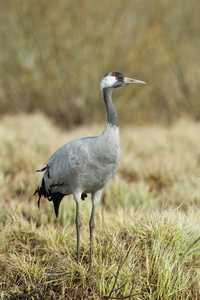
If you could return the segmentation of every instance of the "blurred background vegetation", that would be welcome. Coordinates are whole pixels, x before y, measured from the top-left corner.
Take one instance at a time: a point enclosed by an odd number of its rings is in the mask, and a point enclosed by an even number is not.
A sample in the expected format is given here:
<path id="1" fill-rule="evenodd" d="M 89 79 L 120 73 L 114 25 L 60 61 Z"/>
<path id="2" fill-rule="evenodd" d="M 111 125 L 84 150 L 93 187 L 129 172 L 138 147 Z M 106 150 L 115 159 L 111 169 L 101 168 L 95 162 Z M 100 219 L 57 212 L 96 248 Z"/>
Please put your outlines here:
<path id="1" fill-rule="evenodd" d="M 143 80 L 147 82 L 146 86 L 129 87 L 119 90 L 115 102 L 118 111 L 121 124 L 134 122 L 140 124 L 151 122 L 170 124 L 181 116 L 187 116 L 196 120 L 200 120 L 200 106 L 198 102 L 200 91 L 200 38 L 199 11 L 200 5 L 198 0 L 180 0 L 174 1 L 166 0 L 102 1 L 86 0 L 72 1 L 34 0 L 24 1 L 0 0 L 0 39 L 1 43 L 0 58 L 0 114 L 23 112 L 31 113 L 37 111 L 43 112 L 54 120 L 58 124 L 65 126 L 78 125 L 83 123 L 98 122 L 106 120 L 104 107 L 102 103 L 99 85 L 101 78 L 109 71 L 119 71 L 130 77 Z"/>

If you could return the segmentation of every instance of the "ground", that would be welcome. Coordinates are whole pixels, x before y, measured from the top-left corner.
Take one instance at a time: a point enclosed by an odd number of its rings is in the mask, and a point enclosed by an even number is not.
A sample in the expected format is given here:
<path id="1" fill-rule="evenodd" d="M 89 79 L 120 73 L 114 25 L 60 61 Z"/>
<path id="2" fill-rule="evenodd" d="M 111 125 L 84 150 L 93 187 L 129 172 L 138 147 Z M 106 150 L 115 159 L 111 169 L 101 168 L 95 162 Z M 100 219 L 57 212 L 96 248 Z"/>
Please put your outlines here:
<path id="1" fill-rule="evenodd" d="M 76 265 L 75 204 L 71 196 L 64 198 L 61 204 L 59 218 L 54 217 L 53 204 L 42 198 L 40 211 L 37 206 L 37 198 L 32 195 L 41 177 L 35 170 L 44 166 L 53 152 L 64 143 L 80 137 L 100 134 L 105 125 L 83 126 L 66 130 L 58 128 L 47 118 L 40 114 L 26 115 L 8 116 L 1 119 L 0 132 L 0 202 L 0 279 L 1 299 L 135 299 L 199 299 L 200 261 L 199 239 L 200 235 L 200 177 L 200 141 L 199 137 L 200 123 L 182 119 L 169 128 L 156 125 L 138 127 L 125 126 L 120 129 L 120 144 L 122 152 L 121 164 L 116 174 L 105 188 L 102 199 L 98 205 L 95 219 L 93 265 L 93 272 L 88 272 L 89 263 L 89 221 L 91 210 L 90 197 L 81 202 L 80 215 L 83 225 L 81 229 L 81 265 Z"/>

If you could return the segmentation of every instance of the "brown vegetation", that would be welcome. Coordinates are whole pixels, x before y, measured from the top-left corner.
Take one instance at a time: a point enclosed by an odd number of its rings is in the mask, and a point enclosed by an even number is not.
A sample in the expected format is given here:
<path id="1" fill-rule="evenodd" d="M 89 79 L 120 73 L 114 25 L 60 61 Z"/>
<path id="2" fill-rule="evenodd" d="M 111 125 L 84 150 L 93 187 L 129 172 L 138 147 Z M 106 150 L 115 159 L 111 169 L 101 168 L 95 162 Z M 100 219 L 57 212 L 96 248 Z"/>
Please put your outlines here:
<path id="1" fill-rule="evenodd" d="M 200 119 L 200 111 L 198 103 L 200 74 L 198 61 L 200 53 L 199 4 L 197 0 L 159 1 L 119 1 L 111 0 L 106 2 L 89 0 L 85 1 L 22 1 L 13 1 L 7 0 L 0 3 L 0 36 L 1 44 L 0 67 L 0 113 L 43 111 L 58 123 L 69 126 L 104 119 L 105 112 L 101 99 L 99 83 L 104 74 L 110 71 L 119 71 L 130 77 L 143 80 L 147 82 L 146 88 L 137 87 L 120 90 L 115 97 L 121 123 L 144 123 L 158 121 L 162 123 L 169 123 L 183 115 L 189 115 L 195 119 Z"/>

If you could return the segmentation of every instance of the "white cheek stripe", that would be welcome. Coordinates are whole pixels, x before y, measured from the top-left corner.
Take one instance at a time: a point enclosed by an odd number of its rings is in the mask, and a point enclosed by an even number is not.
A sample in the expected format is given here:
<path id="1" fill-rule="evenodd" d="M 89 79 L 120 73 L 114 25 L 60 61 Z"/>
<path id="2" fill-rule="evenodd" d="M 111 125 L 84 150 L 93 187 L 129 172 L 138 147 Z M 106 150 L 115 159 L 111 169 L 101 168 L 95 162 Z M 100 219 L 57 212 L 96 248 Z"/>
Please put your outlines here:
<path id="1" fill-rule="evenodd" d="M 101 92 L 104 88 L 110 87 L 117 81 L 114 76 L 108 76 L 104 77 L 101 81 L 101 85 L 100 83 Z"/>

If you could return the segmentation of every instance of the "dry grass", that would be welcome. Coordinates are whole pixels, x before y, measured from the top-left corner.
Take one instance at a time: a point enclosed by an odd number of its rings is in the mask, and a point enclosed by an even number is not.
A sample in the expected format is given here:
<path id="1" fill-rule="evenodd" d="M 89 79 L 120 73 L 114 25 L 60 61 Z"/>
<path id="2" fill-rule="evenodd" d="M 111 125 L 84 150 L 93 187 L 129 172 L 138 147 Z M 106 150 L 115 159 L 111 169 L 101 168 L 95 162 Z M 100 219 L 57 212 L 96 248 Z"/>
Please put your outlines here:
<path id="1" fill-rule="evenodd" d="M 0 67 L 0 114 L 11 112 L 26 112 L 41 111 L 48 115 L 58 123 L 65 125 L 79 124 L 103 119 L 104 111 L 100 98 L 99 83 L 104 74 L 110 71 L 119 71 L 130 77 L 141 79 L 149 83 L 144 87 L 126 88 L 117 92 L 116 104 L 119 108 L 120 121 L 127 124 L 134 123 L 145 123 L 150 122 L 171 123 L 182 115 L 189 115 L 195 119 L 200 119 L 199 98 L 199 83 L 200 79 L 199 64 L 200 33 L 199 20 L 199 4 L 197 0 L 191 0 L 161 1 L 157 0 L 147 1 L 140 0 L 134 1 L 95 1 L 91 0 L 79 1 L 52 1 L 20 0 L 16 1 L 8 0 L 0 3 L 0 36 L 1 44 Z"/>
<path id="2" fill-rule="evenodd" d="M 1 148 L 0 153 L 0 227 L 1 231 L 0 254 L 0 279 L 1 299 L 146 299 L 200 299 L 199 279 L 200 253 L 199 249 L 200 225 L 199 163 L 200 141 L 198 137 L 200 124 L 184 120 L 169 128 L 154 126 L 133 128 L 124 126 L 121 130 L 122 161 L 118 172 L 105 189 L 101 203 L 97 209 L 94 242 L 94 273 L 88 273 L 89 249 L 89 232 L 88 225 L 91 207 L 89 199 L 81 204 L 81 218 L 83 225 L 81 232 L 81 266 L 76 265 L 76 241 L 74 220 L 75 216 L 75 207 L 73 199 L 69 197 L 62 200 L 59 218 L 55 218 L 52 205 L 43 198 L 40 211 L 37 207 L 37 199 L 31 196 L 41 176 L 34 171 L 43 166 L 53 152 L 64 143 L 83 136 L 100 134 L 104 126 L 85 126 L 65 132 L 57 128 L 45 116 L 38 115 L 21 115 L 17 117 L 5 117 L 1 120 L 0 133 Z"/>

